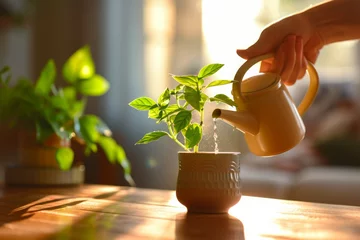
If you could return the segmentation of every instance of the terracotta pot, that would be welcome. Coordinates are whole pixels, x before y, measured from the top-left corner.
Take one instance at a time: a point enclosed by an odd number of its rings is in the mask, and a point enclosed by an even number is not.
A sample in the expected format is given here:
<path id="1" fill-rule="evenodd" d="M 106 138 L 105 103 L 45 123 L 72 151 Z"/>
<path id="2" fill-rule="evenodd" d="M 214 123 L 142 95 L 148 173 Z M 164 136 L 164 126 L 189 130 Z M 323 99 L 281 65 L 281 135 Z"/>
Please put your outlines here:
<path id="1" fill-rule="evenodd" d="M 241 199 L 240 161 L 240 153 L 224 153 L 202 152 L 198 153 L 184 152 L 178 152 L 179 164 L 179 170 L 176 191 L 177 200 L 188 208 L 188 212 L 207 213 L 223 213 L 228 212 L 229 208 L 235 205 Z"/>
<path id="2" fill-rule="evenodd" d="M 59 168 L 56 159 L 55 155 L 58 148 L 63 147 L 70 147 L 71 140 L 64 140 L 60 138 L 54 134 L 52 135 L 42 144 L 37 143 L 35 133 L 29 132 L 23 132 L 20 134 L 19 149 L 19 158 L 21 166 L 32 167 Z"/>

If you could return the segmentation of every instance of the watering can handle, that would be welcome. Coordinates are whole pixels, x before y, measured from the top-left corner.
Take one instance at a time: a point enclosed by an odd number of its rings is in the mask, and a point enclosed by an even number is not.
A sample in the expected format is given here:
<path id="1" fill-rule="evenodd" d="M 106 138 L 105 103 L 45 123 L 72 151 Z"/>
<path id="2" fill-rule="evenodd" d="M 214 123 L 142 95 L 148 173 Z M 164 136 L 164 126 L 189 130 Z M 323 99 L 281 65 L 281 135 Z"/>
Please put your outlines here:
<path id="1" fill-rule="evenodd" d="M 297 108 L 300 115 L 303 115 L 311 105 L 315 98 L 318 90 L 319 84 L 319 79 L 318 74 L 314 66 L 311 62 L 308 61 L 307 70 L 310 77 L 310 83 L 307 91 L 303 99 Z M 240 67 L 236 74 L 234 78 L 235 81 L 233 85 L 233 93 L 234 97 L 242 98 L 242 101 L 244 101 L 244 98 L 241 93 L 241 82 L 243 79 L 246 72 L 255 64 L 260 61 L 271 58 L 275 55 L 271 53 L 269 54 L 261 55 L 248 60 Z"/>

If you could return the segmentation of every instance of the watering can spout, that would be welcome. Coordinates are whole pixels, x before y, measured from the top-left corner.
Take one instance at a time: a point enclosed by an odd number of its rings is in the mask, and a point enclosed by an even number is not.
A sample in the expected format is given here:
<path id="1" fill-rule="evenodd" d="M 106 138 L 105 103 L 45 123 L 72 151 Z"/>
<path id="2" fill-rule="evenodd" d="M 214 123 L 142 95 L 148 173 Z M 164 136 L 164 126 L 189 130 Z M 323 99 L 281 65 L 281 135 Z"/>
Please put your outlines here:
<path id="1" fill-rule="evenodd" d="M 245 110 L 243 111 L 234 111 L 219 109 L 215 109 L 212 114 L 212 117 L 215 119 L 219 118 L 223 120 L 227 123 L 235 127 L 239 130 L 245 133 L 248 133 L 252 135 L 256 135 L 259 131 L 259 123 L 258 121 L 253 114 Z"/>

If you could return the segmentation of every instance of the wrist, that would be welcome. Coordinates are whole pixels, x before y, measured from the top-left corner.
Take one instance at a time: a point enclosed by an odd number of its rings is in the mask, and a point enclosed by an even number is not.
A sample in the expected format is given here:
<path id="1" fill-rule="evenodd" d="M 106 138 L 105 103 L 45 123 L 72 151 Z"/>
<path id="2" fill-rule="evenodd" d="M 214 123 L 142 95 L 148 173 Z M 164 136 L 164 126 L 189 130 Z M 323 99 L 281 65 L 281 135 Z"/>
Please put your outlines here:
<path id="1" fill-rule="evenodd" d="M 336 42 L 350 40 L 360 38 L 360 31 L 358 30 L 360 26 L 360 16 L 358 13 L 358 9 L 360 9 L 360 0 L 345 0 L 339 1 L 333 0 L 313 6 L 311 6 L 298 14 L 304 19 L 304 22 L 307 22 L 313 34 L 317 34 L 322 39 L 324 44 L 328 44 Z"/>

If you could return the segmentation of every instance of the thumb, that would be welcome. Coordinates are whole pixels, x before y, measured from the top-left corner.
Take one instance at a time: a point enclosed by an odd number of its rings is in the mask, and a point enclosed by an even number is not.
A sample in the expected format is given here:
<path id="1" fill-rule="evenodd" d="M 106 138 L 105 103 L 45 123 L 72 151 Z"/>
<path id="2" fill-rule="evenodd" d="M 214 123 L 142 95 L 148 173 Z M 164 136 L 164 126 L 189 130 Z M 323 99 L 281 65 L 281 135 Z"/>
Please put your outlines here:
<path id="1" fill-rule="evenodd" d="M 264 54 L 268 53 L 273 50 L 272 47 L 273 49 L 271 42 L 269 41 L 264 41 L 266 40 L 262 37 L 261 36 L 257 42 L 246 49 L 237 49 L 237 51 L 236 51 L 239 56 L 245 59 L 253 58 L 254 57 Z"/>

